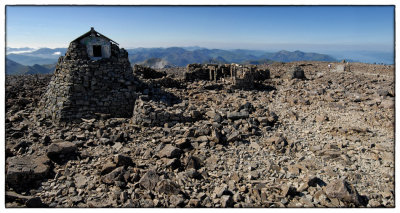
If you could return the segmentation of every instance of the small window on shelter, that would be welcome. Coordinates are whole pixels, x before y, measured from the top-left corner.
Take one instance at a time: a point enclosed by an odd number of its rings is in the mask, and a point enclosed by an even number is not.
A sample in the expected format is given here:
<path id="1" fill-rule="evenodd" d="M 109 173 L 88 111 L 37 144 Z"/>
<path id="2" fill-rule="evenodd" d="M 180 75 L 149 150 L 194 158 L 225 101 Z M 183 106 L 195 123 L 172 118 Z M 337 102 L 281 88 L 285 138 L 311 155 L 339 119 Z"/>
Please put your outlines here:
<path id="1" fill-rule="evenodd" d="M 101 49 L 101 45 L 93 45 L 93 56 L 96 57 L 102 57 Z"/>

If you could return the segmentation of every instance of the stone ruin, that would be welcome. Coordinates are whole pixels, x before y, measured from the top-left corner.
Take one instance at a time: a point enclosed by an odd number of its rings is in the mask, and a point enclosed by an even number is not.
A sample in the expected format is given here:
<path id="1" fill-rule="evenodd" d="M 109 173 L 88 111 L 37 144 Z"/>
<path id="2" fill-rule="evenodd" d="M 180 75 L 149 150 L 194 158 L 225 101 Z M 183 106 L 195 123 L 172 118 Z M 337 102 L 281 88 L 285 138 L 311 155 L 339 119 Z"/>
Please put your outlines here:
<path id="1" fill-rule="evenodd" d="M 295 79 L 304 79 L 302 80 L 306 79 L 306 77 L 304 73 L 304 70 L 299 66 L 292 66 L 294 67 L 290 67 L 283 77 L 285 79 L 290 79 L 288 80 Z"/>
<path id="2" fill-rule="evenodd" d="M 187 70 L 184 74 L 184 80 L 189 81 L 202 80 L 218 82 L 216 81 L 222 80 L 230 84 L 235 88 L 253 88 L 255 81 L 263 81 L 270 78 L 270 71 L 267 69 L 260 69 L 253 65 L 227 64 L 189 64 L 187 66 Z"/>
<path id="3" fill-rule="evenodd" d="M 134 123 L 146 126 L 158 121 L 162 123 L 166 121 L 184 121 L 191 117 L 177 109 L 172 113 L 164 113 L 170 106 L 157 102 L 155 97 L 138 99 L 136 90 L 143 90 L 143 95 L 150 95 L 154 93 L 143 87 L 144 83 L 154 90 L 161 86 L 181 88 L 183 86 L 180 80 L 175 79 L 163 72 L 159 72 L 136 64 L 132 70 L 128 57 L 128 53 L 115 42 L 91 28 L 91 30 L 71 42 L 65 55 L 59 58 L 54 74 L 39 104 L 39 113 L 45 117 L 50 117 L 54 123 L 75 121 L 81 118 L 106 117 L 132 117 Z M 262 81 L 270 78 L 270 72 L 266 69 L 259 69 L 255 66 L 250 65 L 228 64 L 217 65 L 213 64 L 189 64 L 184 75 L 184 80 L 188 81 L 203 80 L 227 83 L 234 88 L 254 88 L 255 81 Z"/>
<path id="4" fill-rule="evenodd" d="M 54 74 L 40 103 L 41 112 L 46 116 L 51 117 L 54 122 L 70 121 L 75 119 L 92 117 L 96 114 L 106 114 L 117 117 L 129 117 L 132 115 L 135 99 L 135 80 L 129 60 L 127 51 L 119 48 L 117 43 L 91 28 L 91 30 L 71 42 L 65 56 L 60 57 L 55 69 Z"/>
<path id="5" fill-rule="evenodd" d="M 343 63 L 345 64 L 339 64 L 336 66 L 336 70 L 334 71 L 339 72 L 348 72 L 352 71 L 350 69 L 350 65 L 347 63 Z"/>

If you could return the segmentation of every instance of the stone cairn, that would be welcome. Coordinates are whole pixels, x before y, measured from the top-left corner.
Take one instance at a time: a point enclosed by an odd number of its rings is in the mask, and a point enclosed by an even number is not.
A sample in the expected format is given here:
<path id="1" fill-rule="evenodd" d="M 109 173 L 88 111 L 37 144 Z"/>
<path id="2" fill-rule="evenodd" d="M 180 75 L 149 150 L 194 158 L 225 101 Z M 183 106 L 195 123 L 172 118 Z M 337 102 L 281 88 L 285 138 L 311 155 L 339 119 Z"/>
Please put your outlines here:
<path id="1" fill-rule="evenodd" d="M 103 114 L 107 114 L 118 117 L 129 117 L 132 115 L 135 98 L 135 90 L 134 77 L 128 57 L 127 51 L 119 48 L 116 44 L 111 43 L 111 56 L 108 58 L 102 58 L 98 60 L 93 60 L 89 57 L 85 45 L 73 40 L 70 44 L 65 56 L 61 56 L 59 59 L 51 81 L 40 103 L 41 112 L 50 117 L 56 122 L 70 121 L 81 118 L 88 118 L 93 117 L 96 113 Z"/>
<path id="2" fill-rule="evenodd" d="M 212 64 L 187 64 L 187 70 L 184 74 L 184 79 L 187 81 L 193 81 L 200 80 L 213 81 L 217 82 L 219 80 L 223 79 L 224 82 L 228 82 L 230 84 L 235 88 L 254 88 L 254 81 L 263 81 L 270 78 L 270 71 L 267 69 L 259 69 L 255 66 L 250 65 L 230 64 L 218 64 L 220 65 Z"/>

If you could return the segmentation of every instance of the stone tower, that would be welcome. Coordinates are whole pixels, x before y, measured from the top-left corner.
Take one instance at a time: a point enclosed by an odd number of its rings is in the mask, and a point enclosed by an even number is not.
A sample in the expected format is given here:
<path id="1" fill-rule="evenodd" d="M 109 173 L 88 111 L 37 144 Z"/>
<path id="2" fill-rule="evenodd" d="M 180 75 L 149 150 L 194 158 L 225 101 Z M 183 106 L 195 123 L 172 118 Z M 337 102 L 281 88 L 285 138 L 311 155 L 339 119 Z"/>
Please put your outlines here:
<path id="1" fill-rule="evenodd" d="M 133 72 L 128 57 L 127 51 L 119 48 L 117 43 L 91 28 L 91 30 L 71 42 L 65 56 L 61 56 L 58 60 L 54 74 L 40 103 L 41 110 L 47 117 L 51 117 L 53 121 L 59 121 L 63 122 L 81 118 L 91 118 L 97 113 L 108 114 L 115 117 L 129 117 L 132 115 L 135 99 L 135 88 Z"/>

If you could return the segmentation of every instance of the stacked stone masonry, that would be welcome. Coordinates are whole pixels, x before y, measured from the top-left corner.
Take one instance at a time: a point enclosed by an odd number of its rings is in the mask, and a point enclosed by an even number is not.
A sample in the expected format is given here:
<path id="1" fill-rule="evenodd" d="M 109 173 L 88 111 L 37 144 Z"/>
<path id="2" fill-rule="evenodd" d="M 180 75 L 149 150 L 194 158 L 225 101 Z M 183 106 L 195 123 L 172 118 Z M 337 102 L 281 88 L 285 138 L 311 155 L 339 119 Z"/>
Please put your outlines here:
<path id="1" fill-rule="evenodd" d="M 65 56 L 61 56 L 58 61 L 54 74 L 45 94 L 43 96 L 40 104 L 46 116 L 50 116 L 55 121 L 70 121 L 76 119 L 87 117 L 93 117 L 96 113 L 107 114 L 118 117 L 128 117 L 132 115 L 135 98 L 135 92 L 134 77 L 126 50 L 120 49 L 116 44 L 110 43 L 111 47 L 111 53 L 110 57 L 93 60 L 88 54 L 86 46 L 78 41 L 73 41 L 70 44 Z"/>
<path id="2" fill-rule="evenodd" d="M 290 79 L 288 80 L 295 79 L 306 79 L 306 75 L 305 77 L 304 70 L 299 66 L 294 66 L 290 68 L 289 68 L 283 77 L 285 79 Z"/>
<path id="3" fill-rule="evenodd" d="M 254 88 L 254 81 L 262 81 L 270 78 L 270 71 L 267 69 L 259 69 L 255 66 L 250 65 L 228 64 L 218 64 L 220 65 L 212 64 L 187 64 L 187 70 L 184 75 L 184 79 L 187 81 L 205 80 L 214 81 L 222 80 L 231 84 L 237 88 Z"/>

